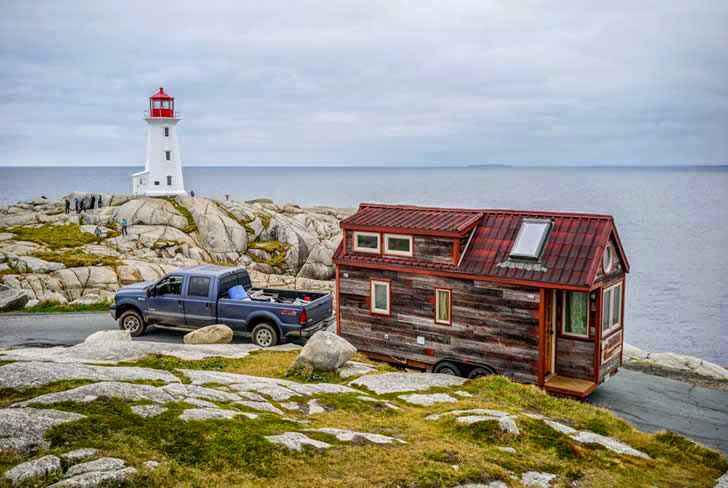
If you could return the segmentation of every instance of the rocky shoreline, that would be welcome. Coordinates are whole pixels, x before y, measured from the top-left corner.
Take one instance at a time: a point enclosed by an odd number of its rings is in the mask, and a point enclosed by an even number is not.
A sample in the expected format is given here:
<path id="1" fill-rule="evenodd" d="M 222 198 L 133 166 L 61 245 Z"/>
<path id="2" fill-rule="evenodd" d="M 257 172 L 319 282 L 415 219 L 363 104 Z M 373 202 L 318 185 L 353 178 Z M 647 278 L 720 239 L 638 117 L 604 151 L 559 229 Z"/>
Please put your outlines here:
<path id="1" fill-rule="evenodd" d="M 339 222 L 352 211 L 325 206 L 305 208 L 292 204 L 279 205 L 267 199 L 247 201 L 220 200 L 198 197 L 154 198 L 123 195 L 74 193 L 57 200 L 38 198 L 31 201 L 0 206 L 0 283 L 5 286 L 4 298 L 0 298 L 0 312 L 45 303 L 72 304 L 92 304 L 110 300 L 120 286 L 144 280 L 153 280 L 178 267 L 206 263 L 246 266 L 257 286 L 282 286 L 300 289 L 332 290 L 334 273 L 332 257 L 340 240 Z M 91 200 L 103 202 L 104 206 L 76 213 L 73 202 Z M 128 222 L 128 236 L 120 235 L 122 221 Z M 65 213 L 65 200 L 71 201 L 71 212 Z M 98 225 L 100 236 L 94 234 Z"/>

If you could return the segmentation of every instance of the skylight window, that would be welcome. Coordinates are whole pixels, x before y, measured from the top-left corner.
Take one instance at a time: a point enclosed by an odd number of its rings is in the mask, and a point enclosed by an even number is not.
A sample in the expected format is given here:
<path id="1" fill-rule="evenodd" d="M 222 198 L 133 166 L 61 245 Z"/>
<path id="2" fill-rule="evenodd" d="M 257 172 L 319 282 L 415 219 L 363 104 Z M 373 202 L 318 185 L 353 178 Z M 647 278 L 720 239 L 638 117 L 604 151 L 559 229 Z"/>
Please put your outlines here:
<path id="1" fill-rule="evenodd" d="M 547 220 L 533 219 L 523 219 L 521 226 L 510 254 L 511 257 L 519 258 L 538 259 L 540 256 L 551 226 L 551 221 Z"/>

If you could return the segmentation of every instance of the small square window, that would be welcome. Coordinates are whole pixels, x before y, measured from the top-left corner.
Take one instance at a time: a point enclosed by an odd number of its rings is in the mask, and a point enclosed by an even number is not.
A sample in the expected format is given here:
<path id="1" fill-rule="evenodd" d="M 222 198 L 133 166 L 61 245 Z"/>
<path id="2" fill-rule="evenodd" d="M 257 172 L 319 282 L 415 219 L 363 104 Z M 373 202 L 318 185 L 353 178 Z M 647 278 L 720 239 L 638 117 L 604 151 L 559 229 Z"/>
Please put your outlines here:
<path id="1" fill-rule="evenodd" d="M 170 130 L 169 132 L 169 127 L 165 127 L 164 130 L 164 135 L 165 137 L 169 137 Z"/>
<path id="2" fill-rule="evenodd" d="M 380 236 L 378 233 L 358 232 L 354 232 L 353 238 L 354 242 L 353 246 L 355 252 L 374 253 L 380 253 Z"/>
<path id="3" fill-rule="evenodd" d="M 161 185 L 159 184 L 161 183 L 157 180 L 158 181 L 154 181 L 154 185 L 157 186 Z"/>
<path id="4" fill-rule="evenodd" d="M 371 300 L 370 311 L 375 314 L 386 315 L 390 315 L 390 283 L 386 281 L 379 281 L 371 280 Z"/>
<path id="5" fill-rule="evenodd" d="M 167 182 L 167 186 L 171 186 L 172 184 L 172 176 L 169 176 L 169 174 L 166 178 Z"/>
<path id="6" fill-rule="evenodd" d="M 384 234 L 385 246 L 385 254 L 412 257 L 413 255 L 413 246 L 412 244 L 413 240 L 412 236 L 392 234 Z"/>
<path id="7" fill-rule="evenodd" d="M 171 159 L 171 151 L 165 151 L 165 159 L 168 161 L 172 160 Z"/>

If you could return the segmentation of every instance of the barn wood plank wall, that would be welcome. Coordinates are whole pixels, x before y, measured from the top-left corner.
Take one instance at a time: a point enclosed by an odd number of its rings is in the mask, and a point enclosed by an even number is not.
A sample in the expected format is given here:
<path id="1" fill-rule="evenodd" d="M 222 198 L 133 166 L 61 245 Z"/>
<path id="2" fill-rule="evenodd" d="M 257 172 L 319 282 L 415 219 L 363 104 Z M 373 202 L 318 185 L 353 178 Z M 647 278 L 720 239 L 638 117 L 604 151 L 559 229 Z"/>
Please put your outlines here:
<path id="1" fill-rule="evenodd" d="M 599 373 L 600 375 L 599 382 L 604 381 L 605 377 L 617 371 L 617 369 L 622 365 L 622 330 L 617 328 L 616 332 L 612 332 L 609 336 L 601 341 L 601 364 Z"/>
<path id="2" fill-rule="evenodd" d="M 563 336 L 557 338 L 556 365 L 556 374 L 564 376 L 594 381 L 594 345 L 593 341 L 573 339 Z"/>
<path id="3" fill-rule="evenodd" d="M 453 248 L 454 242 L 452 238 L 446 238 L 426 236 L 414 236 L 414 256 L 417 261 L 424 262 L 431 262 L 447 264 L 451 264 L 453 260 Z"/>
<path id="4" fill-rule="evenodd" d="M 538 379 L 538 332 L 539 288 L 533 288 L 398 272 L 341 267 L 340 271 L 340 334 L 360 350 L 419 362 L 430 365 L 445 357 L 452 357 L 468 361 L 486 363 L 494 367 L 498 372 L 521 382 L 536 383 Z M 391 316 L 371 315 L 369 308 L 371 279 L 385 279 L 391 281 Z M 452 325 L 442 325 L 434 323 L 434 288 L 447 288 L 452 290 Z M 425 345 L 417 345 L 417 336 L 425 337 Z"/>

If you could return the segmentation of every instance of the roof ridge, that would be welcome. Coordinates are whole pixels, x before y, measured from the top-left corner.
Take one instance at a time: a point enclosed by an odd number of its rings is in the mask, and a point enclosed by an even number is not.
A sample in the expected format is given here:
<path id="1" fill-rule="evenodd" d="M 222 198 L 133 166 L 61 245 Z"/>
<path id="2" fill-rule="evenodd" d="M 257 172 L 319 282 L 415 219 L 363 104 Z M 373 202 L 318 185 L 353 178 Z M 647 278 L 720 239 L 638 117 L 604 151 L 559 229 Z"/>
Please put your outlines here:
<path id="1" fill-rule="evenodd" d="M 407 204 L 393 204 L 364 202 L 359 204 L 359 208 L 378 208 L 408 210 L 436 211 L 447 212 L 464 212 L 476 214 L 517 214 L 540 215 L 546 215 L 570 217 L 582 217 L 613 220 L 613 216 L 609 214 L 599 213 L 571 211 L 529 210 L 521 209 L 495 208 L 462 208 L 448 207 L 426 206 Z"/>

